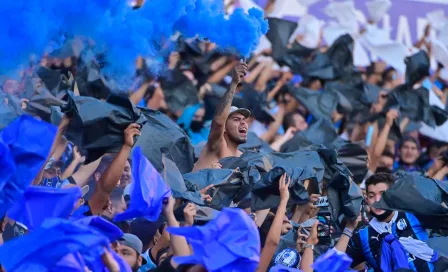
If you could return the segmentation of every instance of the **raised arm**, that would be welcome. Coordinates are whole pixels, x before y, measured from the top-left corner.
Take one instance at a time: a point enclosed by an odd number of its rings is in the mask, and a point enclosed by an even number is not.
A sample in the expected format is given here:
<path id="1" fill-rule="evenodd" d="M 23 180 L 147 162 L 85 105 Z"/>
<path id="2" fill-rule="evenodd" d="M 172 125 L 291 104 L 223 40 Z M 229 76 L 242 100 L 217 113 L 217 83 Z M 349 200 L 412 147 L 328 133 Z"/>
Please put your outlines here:
<path id="1" fill-rule="evenodd" d="M 393 122 L 397 119 L 399 114 L 397 110 L 393 109 L 392 109 L 387 112 L 386 122 L 377 140 L 374 149 L 373 147 L 373 152 L 371 155 L 371 164 L 369 167 L 372 172 L 376 170 L 379 160 L 386 146 L 387 142 Z"/>
<path id="2" fill-rule="evenodd" d="M 261 253 L 259 266 L 256 272 L 265 272 L 268 268 L 274 254 L 279 244 L 280 240 L 282 226 L 283 220 L 285 216 L 286 211 L 286 207 L 289 199 L 289 177 L 288 179 L 285 173 L 280 179 L 279 185 L 280 197 L 281 200 L 272 224 L 267 235 L 265 245 Z"/>
<path id="3" fill-rule="evenodd" d="M 229 114 L 233 99 L 233 96 L 238 85 L 242 80 L 247 73 L 248 69 L 246 63 L 240 63 L 234 68 L 232 78 L 232 82 L 229 88 L 223 96 L 221 100 L 216 109 L 214 117 L 211 126 L 211 131 L 209 135 L 208 140 L 206 147 L 210 150 L 213 151 L 218 149 L 223 138 L 225 127 L 226 122 Z"/>
<path id="4" fill-rule="evenodd" d="M 95 190 L 91 199 L 89 203 L 90 208 L 93 215 L 99 215 L 102 211 L 104 206 L 107 202 L 111 193 L 117 185 L 123 172 L 126 162 L 132 147 L 134 144 L 134 136 L 140 135 L 139 126 L 138 124 L 131 124 L 124 132 L 124 143 L 121 149 L 110 165 L 101 177 L 96 185 Z"/>

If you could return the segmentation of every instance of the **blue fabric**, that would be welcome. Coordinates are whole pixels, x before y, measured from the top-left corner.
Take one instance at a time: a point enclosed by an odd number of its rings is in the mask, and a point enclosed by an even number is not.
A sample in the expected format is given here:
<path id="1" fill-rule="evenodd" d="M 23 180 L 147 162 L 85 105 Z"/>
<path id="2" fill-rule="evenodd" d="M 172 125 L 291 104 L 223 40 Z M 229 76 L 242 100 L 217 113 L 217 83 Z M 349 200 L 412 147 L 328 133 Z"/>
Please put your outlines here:
<path id="1" fill-rule="evenodd" d="M 78 253 L 72 253 L 74 254 L 69 254 L 62 258 L 55 266 L 51 268 L 51 272 L 63 271 L 72 272 L 83 272 L 87 271 L 85 269 L 86 265 L 84 260 L 80 254 Z"/>
<path id="2" fill-rule="evenodd" d="M 430 79 L 428 78 L 427 78 L 422 82 L 422 86 L 429 90 L 430 92 L 432 89 L 432 83 Z"/>
<path id="3" fill-rule="evenodd" d="M 402 268 L 406 269 L 410 269 L 407 254 L 403 247 L 397 239 L 393 234 L 388 234 L 384 239 L 382 243 L 381 250 L 381 271 L 388 272 L 392 272 L 398 269 Z"/>
<path id="4" fill-rule="evenodd" d="M 409 213 L 405 213 L 408 220 L 412 229 L 416 236 L 418 240 L 425 241 L 429 240 L 428 239 L 428 235 L 426 231 L 421 225 L 419 221 L 414 215 Z"/>
<path id="5" fill-rule="evenodd" d="M 375 269 L 377 268 L 377 263 L 374 258 L 370 247 L 369 240 L 368 232 L 368 228 L 367 227 L 359 231 L 360 239 L 361 244 L 363 253 L 366 260 L 369 265 L 370 266 Z"/>
<path id="6" fill-rule="evenodd" d="M 301 270 L 294 268 L 289 267 L 282 265 L 277 265 L 273 267 L 268 271 L 271 272 L 297 272 L 301 271 Z"/>
<path id="7" fill-rule="evenodd" d="M 190 244 L 193 250 L 193 255 L 188 256 L 176 257 L 173 260 L 179 264 L 202 264 L 209 272 L 242 271 L 256 271 L 260 260 L 260 239 L 258 229 L 251 218 L 241 209 L 224 208 L 218 217 L 209 222 L 204 226 L 198 226 L 175 228 L 171 227 L 167 229 L 171 234 L 176 235 L 184 236 Z"/>
<path id="8" fill-rule="evenodd" d="M 337 129 L 339 129 L 342 123 L 342 120 L 340 120 L 334 124 L 334 127 Z"/>
<path id="9" fill-rule="evenodd" d="M 163 204 L 163 200 L 171 196 L 171 191 L 157 171 L 143 154 L 140 147 L 136 147 L 132 154 L 132 168 L 133 180 L 130 195 L 130 206 L 125 212 L 115 216 L 114 221 L 122 221 L 139 217 L 144 217 L 151 221 L 157 221 L 162 210 Z"/>
<path id="10" fill-rule="evenodd" d="M 192 121 L 195 114 L 197 110 L 199 110 L 202 106 L 201 104 L 197 104 L 192 106 L 186 107 L 177 122 L 177 124 L 182 125 L 183 128 L 189 137 L 193 145 L 195 145 L 204 141 L 207 141 L 210 132 L 210 128 L 203 127 L 199 132 L 193 132 L 190 127 Z"/>
<path id="11" fill-rule="evenodd" d="M 313 121 L 313 116 L 310 114 L 309 113 L 306 121 L 308 125 L 312 123 L 311 122 Z"/>
<path id="12" fill-rule="evenodd" d="M 79 208 L 74 211 L 71 217 L 71 219 L 79 219 L 85 217 L 84 214 L 85 213 L 89 211 L 90 209 L 88 205 L 81 205 Z"/>
<path id="13" fill-rule="evenodd" d="M 419 221 L 413 214 L 407 213 L 406 212 L 406 217 L 408 220 L 412 229 L 416 236 L 418 240 L 425 241 L 427 241 L 429 237 L 428 238 L 428 234 L 426 231 L 421 225 Z M 430 271 L 434 271 L 434 267 L 433 263 L 429 262 L 427 262 L 428 267 Z"/>
<path id="14" fill-rule="evenodd" d="M 55 267 L 60 260 L 69 254 L 78 252 L 84 259 L 100 259 L 104 249 L 108 247 L 110 242 L 105 236 L 93 229 L 64 219 L 51 219 L 44 222 L 41 227 L 21 237 L 9 241 L 0 247 L 0 262 L 8 272 L 23 271 L 55 271 L 51 269 Z"/>
<path id="15" fill-rule="evenodd" d="M 25 225 L 30 230 L 37 228 L 47 219 L 52 218 L 65 218 L 67 219 L 72 212 L 77 202 L 81 197 L 81 191 L 79 187 L 75 187 L 63 189 L 57 189 L 49 187 L 35 186 L 31 186 L 26 189 L 24 194 L 8 211 L 8 216 L 13 219 Z"/>
<path id="16" fill-rule="evenodd" d="M 350 266 L 353 260 L 345 253 L 340 253 L 335 250 L 329 250 L 314 261 L 313 267 L 315 271 L 320 272 L 345 272 Z"/>
<path id="17" fill-rule="evenodd" d="M 123 234 L 122 230 L 112 223 L 101 217 L 97 216 L 90 216 L 81 218 L 75 220 L 76 223 L 94 228 L 95 230 L 99 232 L 105 236 L 112 242 L 113 242 L 119 239 L 123 236 Z"/>
<path id="18" fill-rule="evenodd" d="M 23 195 L 25 189 L 29 186 L 40 170 L 46 160 L 56 134 L 57 128 L 50 124 L 36 119 L 28 115 L 22 115 L 12 122 L 0 132 L 0 137 L 3 143 L 0 152 L 6 156 L 1 159 L 0 172 L 10 171 L 7 175 L 0 177 L 0 218 L 4 216 L 13 203 Z M 14 162 L 14 166 L 10 165 Z"/>

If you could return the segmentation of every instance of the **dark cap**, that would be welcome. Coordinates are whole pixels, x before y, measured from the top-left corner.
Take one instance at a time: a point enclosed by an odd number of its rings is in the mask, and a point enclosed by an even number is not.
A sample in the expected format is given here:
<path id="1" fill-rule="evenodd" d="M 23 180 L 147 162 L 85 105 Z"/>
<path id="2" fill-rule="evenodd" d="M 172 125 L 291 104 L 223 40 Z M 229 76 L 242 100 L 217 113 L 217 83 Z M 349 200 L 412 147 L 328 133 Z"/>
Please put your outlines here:
<path id="1" fill-rule="evenodd" d="M 131 233 L 139 238 L 142 243 L 143 243 L 143 247 L 148 245 L 152 240 L 156 233 L 158 228 L 156 223 L 155 222 L 151 222 L 145 219 L 135 219 L 131 224 Z"/>

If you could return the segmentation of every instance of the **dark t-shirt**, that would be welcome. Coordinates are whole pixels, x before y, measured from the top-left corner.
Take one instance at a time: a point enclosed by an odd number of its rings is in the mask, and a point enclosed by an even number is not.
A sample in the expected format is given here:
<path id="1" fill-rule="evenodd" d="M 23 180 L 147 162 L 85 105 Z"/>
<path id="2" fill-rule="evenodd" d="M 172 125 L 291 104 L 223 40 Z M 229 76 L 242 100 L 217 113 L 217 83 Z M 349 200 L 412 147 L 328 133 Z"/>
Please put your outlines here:
<path id="1" fill-rule="evenodd" d="M 373 258 L 376 264 L 376 271 L 380 271 L 381 249 L 382 242 L 386 234 L 379 234 L 374 228 L 368 225 L 367 226 L 359 230 L 354 234 L 349 243 L 346 252 L 353 260 L 352 267 L 355 267 L 364 262 L 368 263 L 368 258 Z M 392 231 L 397 237 L 411 237 L 415 239 L 425 240 L 421 238 L 426 235 L 427 238 L 426 230 L 421 226 L 416 217 L 410 214 L 399 212 L 397 218 L 392 226 L 393 230 Z M 428 272 L 433 270 L 429 268 L 433 264 L 428 263 L 409 254 L 408 259 L 411 268 L 415 267 L 414 271 Z M 368 243 L 370 248 L 371 254 L 366 254 L 361 241 L 361 237 L 362 235 L 368 239 Z"/>

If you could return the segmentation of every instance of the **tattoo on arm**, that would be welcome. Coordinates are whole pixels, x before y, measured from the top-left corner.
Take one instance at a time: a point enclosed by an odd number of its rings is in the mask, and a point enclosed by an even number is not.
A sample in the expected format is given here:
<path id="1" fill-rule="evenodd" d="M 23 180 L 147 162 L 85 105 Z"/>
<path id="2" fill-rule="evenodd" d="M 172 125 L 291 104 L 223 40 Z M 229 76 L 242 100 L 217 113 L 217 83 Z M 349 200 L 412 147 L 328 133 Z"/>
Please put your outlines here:
<path id="1" fill-rule="evenodd" d="M 226 92 L 222 98 L 221 99 L 220 103 L 219 103 L 215 113 L 215 116 L 219 116 L 223 114 L 225 109 L 230 107 L 233 100 L 233 97 L 236 87 L 232 85 Z"/>

